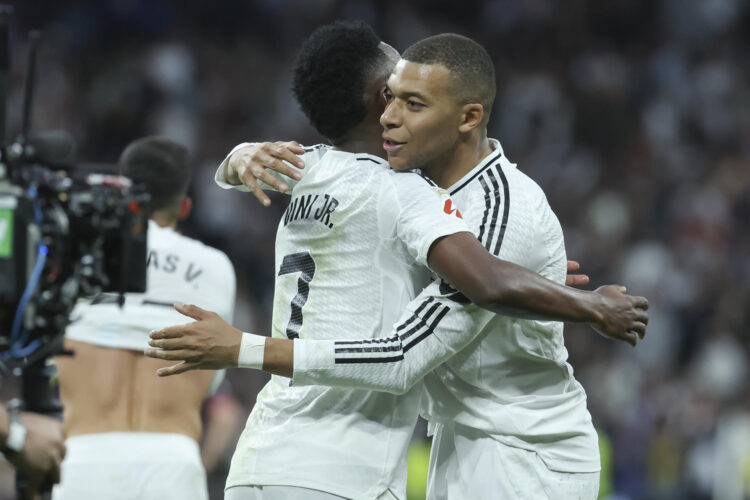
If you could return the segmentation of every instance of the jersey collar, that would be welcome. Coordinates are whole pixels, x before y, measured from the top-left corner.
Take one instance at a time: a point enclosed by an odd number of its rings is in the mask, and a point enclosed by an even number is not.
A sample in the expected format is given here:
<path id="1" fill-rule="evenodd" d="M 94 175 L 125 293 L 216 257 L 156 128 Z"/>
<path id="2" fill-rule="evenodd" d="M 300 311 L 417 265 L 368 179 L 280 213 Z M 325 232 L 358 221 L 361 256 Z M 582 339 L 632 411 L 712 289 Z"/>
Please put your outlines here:
<path id="1" fill-rule="evenodd" d="M 502 147 L 498 140 L 490 138 L 489 141 L 492 148 L 491 153 L 484 158 L 479 164 L 448 188 L 446 189 L 451 195 L 457 192 L 483 172 L 485 169 L 494 164 L 504 156 Z"/>

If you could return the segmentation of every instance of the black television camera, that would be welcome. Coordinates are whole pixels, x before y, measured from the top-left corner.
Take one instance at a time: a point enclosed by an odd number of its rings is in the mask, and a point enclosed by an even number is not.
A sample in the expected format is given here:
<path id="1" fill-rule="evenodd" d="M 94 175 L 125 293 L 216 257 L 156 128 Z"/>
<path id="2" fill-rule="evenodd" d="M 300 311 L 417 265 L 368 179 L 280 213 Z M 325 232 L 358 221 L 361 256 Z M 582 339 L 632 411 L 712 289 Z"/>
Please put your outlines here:
<path id="1" fill-rule="evenodd" d="M 11 8 L 0 5 L 0 368 L 22 374 L 22 398 L 24 409 L 42 413 L 57 413 L 60 409 L 49 383 L 46 358 L 62 352 L 62 337 L 78 297 L 104 292 L 118 292 L 122 304 L 125 292 L 144 292 L 146 284 L 146 244 L 149 196 L 126 178 L 115 174 L 96 173 L 64 162 L 74 147 L 72 138 L 64 132 L 29 134 L 38 35 L 32 32 L 26 81 L 21 132 L 16 141 L 5 142 L 5 105 L 9 72 L 9 22 Z"/>

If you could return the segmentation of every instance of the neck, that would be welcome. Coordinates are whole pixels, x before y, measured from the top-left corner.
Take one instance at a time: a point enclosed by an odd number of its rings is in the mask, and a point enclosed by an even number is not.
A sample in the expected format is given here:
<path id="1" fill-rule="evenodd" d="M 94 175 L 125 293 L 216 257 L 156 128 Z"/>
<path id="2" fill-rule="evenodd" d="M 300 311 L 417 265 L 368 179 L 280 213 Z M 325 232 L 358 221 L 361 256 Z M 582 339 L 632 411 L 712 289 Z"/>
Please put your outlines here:
<path id="1" fill-rule="evenodd" d="M 154 212 L 151 216 L 151 220 L 161 227 L 168 227 L 174 229 L 176 229 L 178 221 L 175 217 L 165 214 L 162 212 Z"/>
<path id="2" fill-rule="evenodd" d="M 383 142 L 382 138 L 383 130 L 379 120 L 383 110 L 382 106 L 370 106 L 364 119 L 356 126 L 351 129 L 347 134 L 345 139 L 335 145 L 337 149 L 351 153 L 365 153 L 385 159 L 388 159 L 383 147 Z"/>
<path id="3" fill-rule="evenodd" d="M 385 159 L 386 159 L 386 155 L 382 145 L 382 139 L 378 136 L 378 140 L 375 140 L 371 137 L 358 137 L 354 136 L 335 145 L 336 149 L 351 153 L 365 153 Z"/>
<path id="4" fill-rule="evenodd" d="M 492 146 L 485 133 L 480 136 L 469 135 L 465 140 L 461 139 L 456 146 L 428 164 L 421 167 L 422 172 L 433 180 L 439 187 L 447 189 L 467 174 L 492 152 Z"/>

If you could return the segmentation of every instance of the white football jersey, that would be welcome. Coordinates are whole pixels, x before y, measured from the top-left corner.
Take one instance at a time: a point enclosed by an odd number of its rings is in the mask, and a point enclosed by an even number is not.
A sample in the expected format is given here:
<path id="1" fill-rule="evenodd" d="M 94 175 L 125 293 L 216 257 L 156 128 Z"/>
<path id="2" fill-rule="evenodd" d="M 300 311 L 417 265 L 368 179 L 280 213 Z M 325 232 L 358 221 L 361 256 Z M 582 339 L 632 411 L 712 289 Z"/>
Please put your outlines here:
<path id="1" fill-rule="evenodd" d="M 276 280 L 272 332 L 274 337 L 294 339 L 379 338 L 388 333 L 406 305 L 430 279 L 425 260 L 433 241 L 443 236 L 469 230 L 456 213 L 446 209 L 451 199 L 418 174 L 393 172 L 383 159 L 366 154 L 354 154 L 317 146 L 303 156 L 306 163 L 301 182 L 284 179 L 290 186 L 291 201 L 280 222 L 276 240 Z M 389 490 L 398 498 L 405 498 L 406 453 L 421 401 L 420 387 L 402 397 L 388 393 L 318 386 L 298 387 L 287 378 L 274 375 L 259 395 L 235 451 L 226 486 L 257 485 L 284 485 L 311 488 L 350 498 L 372 499 Z M 223 179 L 223 164 L 217 172 L 217 182 Z"/>
<path id="2" fill-rule="evenodd" d="M 181 234 L 168 227 L 161 227 L 153 221 L 149 221 L 147 246 L 148 250 L 146 293 L 126 293 L 124 306 L 120 308 L 115 294 L 103 294 L 93 299 L 82 299 L 78 301 L 71 315 L 73 321 L 64 334 L 68 338 L 106 347 L 144 351 L 148 346 L 149 334 L 151 330 L 193 321 L 174 310 L 173 303 L 178 302 L 196 305 L 215 312 L 228 322 L 232 322 L 235 300 L 236 282 L 234 269 L 228 257 L 222 252 Z"/>
<path id="3" fill-rule="evenodd" d="M 294 379 L 296 385 L 317 384 L 366 388 L 400 393 L 408 390 L 424 376 L 428 395 L 425 416 L 435 423 L 458 424 L 477 429 L 508 445 L 535 451 L 550 469 L 565 472 L 594 472 L 600 469 L 597 436 L 587 409 L 585 392 L 573 376 L 564 344 L 562 323 L 524 320 L 497 315 L 471 304 L 448 284 L 438 279 L 427 287 L 409 306 L 390 334 L 376 341 L 352 340 L 295 342 Z M 565 283 L 566 259 L 562 230 L 541 189 L 504 157 L 499 142 L 492 140 L 493 152 L 449 189 L 453 202 L 477 237 L 489 251 L 501 258 L 526 267 L 554 281 Z"/>

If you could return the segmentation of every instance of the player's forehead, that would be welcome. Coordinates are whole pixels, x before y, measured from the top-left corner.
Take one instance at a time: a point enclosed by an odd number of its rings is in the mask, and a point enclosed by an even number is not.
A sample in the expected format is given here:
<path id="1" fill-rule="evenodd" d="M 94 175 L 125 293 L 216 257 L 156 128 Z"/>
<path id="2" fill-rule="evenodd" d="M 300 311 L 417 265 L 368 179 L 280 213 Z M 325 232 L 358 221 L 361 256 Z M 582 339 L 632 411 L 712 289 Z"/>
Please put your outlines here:
<path id="1" fill-rule="evenodd" d="M 450 94 L 450 89 L 452 81 L 450 71 L 444 66 L 440 64 L 423 64 L 401 59 L 396 65 L 392 73 L 387 82 L 390 89 L 394 94 L 405 93 L 418 93 L 435 98 L 443 97 Z"/>

